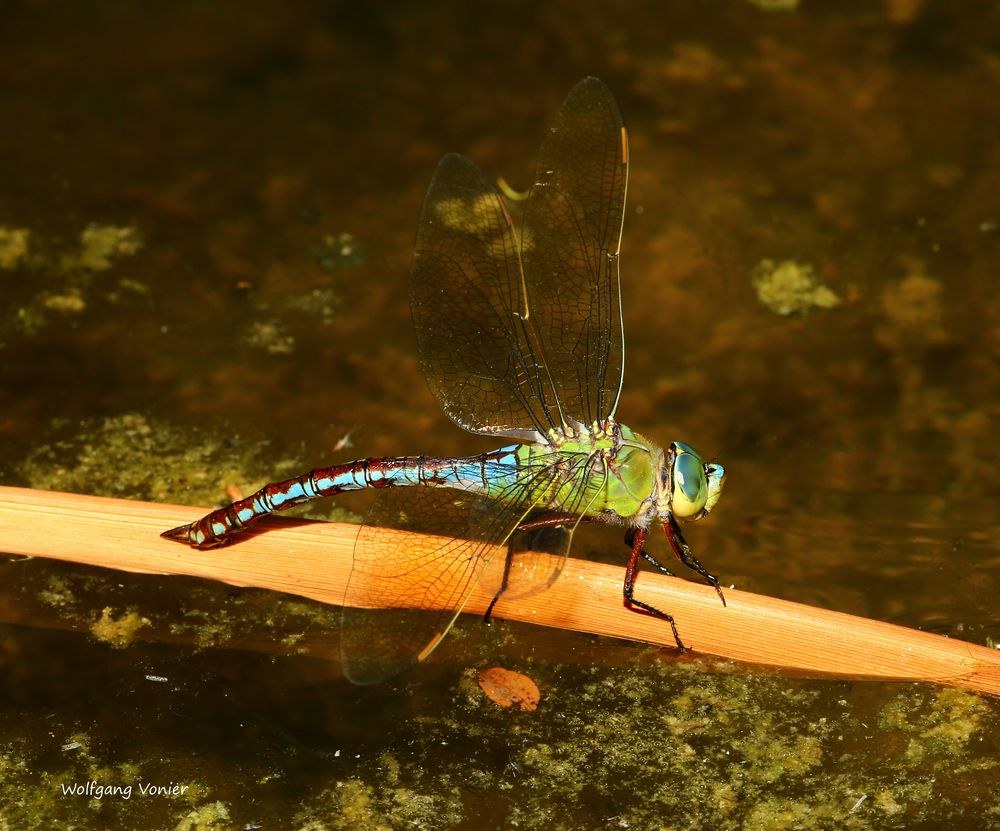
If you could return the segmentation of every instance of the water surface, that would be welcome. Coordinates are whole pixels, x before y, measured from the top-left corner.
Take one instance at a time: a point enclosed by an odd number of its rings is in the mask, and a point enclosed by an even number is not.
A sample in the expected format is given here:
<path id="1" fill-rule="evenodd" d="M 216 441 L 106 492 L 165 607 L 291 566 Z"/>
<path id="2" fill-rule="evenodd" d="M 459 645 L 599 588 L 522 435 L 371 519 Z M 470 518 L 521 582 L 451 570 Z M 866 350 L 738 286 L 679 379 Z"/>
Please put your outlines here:
<path id="1" fill-rule="evenodd" d="M 21 2 L 0 10 L 0 140 L 5 184 L 0 193 L 0 466 L 4 483 L 193 504 L 223 504 L 229 485 L 248 492 L 269 479 L 361 455 L 476 452 L 490 446 L 450 424 L 422 384 L 405 288 L 420 199 L 439 156 L 459 150 L 516 187 L 526 187 L 546 121 L 578 78 L 598 74 L 618 96 L 631 131 L 632 166 L 622 259 L 627 345 L 621 420 L 662 443 L 681 438 L 725 463 L 730 477 L 717 511 L 688 538 L 709 568 L 741 588 L 990 644 L 1000 639 L 997 498 L 1000 491 L 1000 301 L 996 280 L 1000 240 L 1000 21 L 996 10 L 977 3 L 632 3 L 613 12 L 603 3 L 425 4 Z M 784 678 L 577 635 L 467 620 L 426 666 L 384 686 L 359 689 L 344 682 L 335 663 L 337 612 L 291 598 L 174 578 L 137 577 L 37 560 L 0 565 L 0 818 L 12 828 L 50 827 L 54 818 L 85 828 L 903 828 L 1000 827 L 995 785 L 1000 731 L 996 701 L 940 688 Z M 473 672 L 497 662 L 531 673 L 544 693 L 536 713 L 501 711 L 478 694 Z M 620 562 L 618 534 L 599 530 L 580 535 L 576 553 Z M 183 794 L 140 794 L 139 783 L 185 786 Z M 66 794 L 92 781 L 118 792 Z M 362 501 L 336 508 L 360 516 Z"/>

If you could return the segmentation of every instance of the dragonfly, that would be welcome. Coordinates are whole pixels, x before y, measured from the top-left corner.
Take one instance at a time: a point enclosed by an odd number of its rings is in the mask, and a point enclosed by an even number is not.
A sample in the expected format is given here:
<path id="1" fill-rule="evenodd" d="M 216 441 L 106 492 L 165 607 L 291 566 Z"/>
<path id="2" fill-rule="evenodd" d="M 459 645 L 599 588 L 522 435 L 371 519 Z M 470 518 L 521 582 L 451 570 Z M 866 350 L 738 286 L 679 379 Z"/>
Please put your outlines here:
<path id="1" fill-rule="evenodd" d="M 701 564 L 685 541 L 678 521 L 698 521 L 714 509 L 726 476 L 723 465 L 703 459 L 691 445 L 675 440 L 663 449 L 614 419 L 622 390 L 625 351 L 619 261 L 629 166 L 628 134 L 616 99 L 601 80 L 590 76 L 576 83 L 562 103 L 540 147 L 535 180 L 524 203 L 519 233 L 497 185 L 472 161 L 456 152 L 443 156 L 433 174 L 420 214 L 409 287 L 412 317 L 424 375 L 432 393 L 451 420 L 471 433 L 512 440 L 498 450 L 461 458 L 414 456 L 368 458 L 320 468 L 265 488 L 162 535 L 202 550 L 224 545 L 262 517 L 317 498 L 368 488 L 376 490 L 374 503 L 356 538 L 342 617 L 340 654 L 345 675 L 359 685 L 383 681 L 427 658 L 449 630 L 478 582 L 493 593 L 486 620 L 498 601 L 540 592 L 558 577 L 579 524 L 598 521 L 623 526 L 629 553 L 622 587 L 625 606 L 668 624 L 679 651 L 685 649 L 672 615 L 636 597 L 636 579 L 641 560 L 667 575 L 672 573 L 644 549 L 651 528 L 661 523 L 676 559 L 714 587 L 725 605 L 721 582 Z M 395 529 L 435 533 L 431 546 L 398 542 Z"/>

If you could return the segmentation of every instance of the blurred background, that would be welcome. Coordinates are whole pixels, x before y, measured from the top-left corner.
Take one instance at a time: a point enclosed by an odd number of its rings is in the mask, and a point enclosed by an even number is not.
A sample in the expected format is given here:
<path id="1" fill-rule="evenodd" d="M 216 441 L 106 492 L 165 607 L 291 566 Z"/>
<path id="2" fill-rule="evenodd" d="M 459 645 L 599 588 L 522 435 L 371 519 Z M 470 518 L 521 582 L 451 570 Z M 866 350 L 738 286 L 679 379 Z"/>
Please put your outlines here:
<path id="1" fill-rule="evenodd" d="M 687 533 L 697 556 L 728 585 L 992 645 L 1000 639 L 997 495 L 1000 491 L 1000 292 L 1000 8 L 962 0 L 418 3 L 6 0 L 0 11 L 0 475 L 5 484 L 213 506 L 276 479 L 354 457 L 407 454 L 466 455 L 492 446 L 450 424 L 424 385 L 409 320 L 407 277 L 421 199 L 439 156 L 457 150 L 520 190 L 531 185 L 537 147 L 564 94 L 584 75 L 599 75 L 618 97 L 631 135 L 631 175 L 621 256 L 627 348 L 621 421 L 661 444 L 684 439 L 727 466 L 727 490 L 711 518 Z M 471 620 L 422 668 L 378 689 L 351 688 L 336 667 L 337 609 L 189 580 L 120 575 L 50 562 L 8 560 L 0 565 L 0 816 L 13 828 L 47 827 L 53 816 L 81 827 L 203 828 L 492 827 L 889 828 L 1000 827 L 994 783 L 999 733 L 996 702 L 935 688 L 784 679 L 591 638 Z M 538 713 L 512 714 L 480 699 L 469 672 L 491 661 L 531 669 L 544 694 Z M 60 783 L 189 783 L 184 798 L 64 797 Z M 614 528 L 578 534 L 575 554 L 621 563 L 624 548 Z M 361 518 L 364 499 L 313 508 L 314 516 Z"/>

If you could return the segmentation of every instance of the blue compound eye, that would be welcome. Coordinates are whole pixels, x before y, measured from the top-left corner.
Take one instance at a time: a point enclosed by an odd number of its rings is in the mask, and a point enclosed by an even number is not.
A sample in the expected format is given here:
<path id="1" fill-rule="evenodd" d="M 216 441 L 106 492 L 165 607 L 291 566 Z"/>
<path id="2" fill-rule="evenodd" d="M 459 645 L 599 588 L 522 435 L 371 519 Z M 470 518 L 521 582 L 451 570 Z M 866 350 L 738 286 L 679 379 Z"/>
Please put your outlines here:
<path id="1" fill-rule="evenodd" d="M 671 474 L 672 485 L 671 502 L 671 509 L 674 515 L 681 519 L 698 518 L 703 512 L 709 499 L 709 487 L 704 462 L 694 449 L 684 443 L 676 442 L 673 445 L 674 457 Z"/>
<path id="2" fill-rule="evenodd" d="M 672 460 L 669 470 L 670 512 L 678 518 L 693 521 L 702 518 L 712 510 L 720 498 L 725 478 L 725 471 L 722 465 L 714 462 L 706 463 L 694 448 L 684 442 L 675 442 L 670 445 L 670 456 Z"/>

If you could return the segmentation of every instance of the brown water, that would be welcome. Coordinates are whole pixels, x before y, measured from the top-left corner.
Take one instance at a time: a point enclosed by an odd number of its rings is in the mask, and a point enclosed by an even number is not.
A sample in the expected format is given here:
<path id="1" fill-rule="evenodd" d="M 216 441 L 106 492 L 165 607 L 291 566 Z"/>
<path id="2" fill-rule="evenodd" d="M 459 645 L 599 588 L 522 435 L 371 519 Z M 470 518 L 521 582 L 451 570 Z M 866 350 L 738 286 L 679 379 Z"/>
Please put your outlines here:
<path id="1" fill-rule="evenodd" d="M 265 481 L 350 456 L 410 453 L 463 454 L 490 446 L 451 425 L 422 384 L 409 322 L 405 285 L 420 200 L 438 157 L 455 149 L 523 188 L 547 121 L 575 80 L 598 74 L 618 96 L 631 131 L 632 175 L 622 250 L 628 363 L 620 420 L 661 443 L 681 438 L 726 463 L 730 478 L 716 513 L 688 536 L 703 562 L 738 587 L 986 643 L 998 641 L 1000 402 L 1000 13 L 974 2 L 807 3 L 785 11 L 747 2 L 477 4 L 209 2 L 145 3 L 19 1 L 0 8 L 0 474 L 6 483 L 139 498 L 219 505 L 229 484 L 248 491 Z M 999 828 L 997 701 L 932 687 L 783 679 L 576 635 L 467 620 L 423 668 L 377 688 L 352 688 L 336 668 L 336 609 L 188 580 L 136 577 L 34 560 L 0 564 L 0 828 L 49 828 L 55 818 L 82 828 Z M 537 713 L 502 711 L 477 694 L 473 671 L 496 662 L 531 673 L 544 693 Z M 586 533 L 577 552 L 614 560 L 622 553 L 614 534 Z M 134 792 L 73 796 L 62 789 L 90 781 Z M 141 794 L 139 782 L 187 787 L 182 795 Z M 353 448 L 331 450 L 349 432 Z"/>

